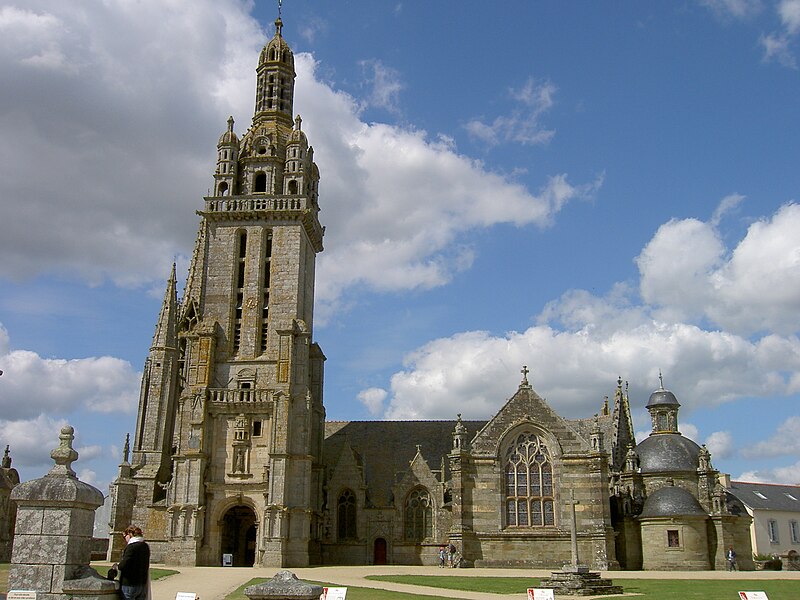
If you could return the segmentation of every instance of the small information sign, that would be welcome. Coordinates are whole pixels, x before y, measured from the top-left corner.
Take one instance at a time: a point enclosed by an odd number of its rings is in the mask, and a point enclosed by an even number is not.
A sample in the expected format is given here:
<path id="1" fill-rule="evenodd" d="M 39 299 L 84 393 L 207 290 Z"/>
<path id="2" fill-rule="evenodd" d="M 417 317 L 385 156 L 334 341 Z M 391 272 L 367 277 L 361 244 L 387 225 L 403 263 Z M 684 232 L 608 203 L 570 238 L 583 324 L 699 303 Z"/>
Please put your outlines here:
<path id="1" fill-rule="evenodd" d="M 6 596 L 7 600 L 37 600 L 37 592 L 29 590 L 9 590 Z"/>
<path id="2" fill-rule="evenodd" d="M 527 591 L 528 596 L 528 600 L 554 600 L 554 590 L 549 588 L 528 588 Z"/>
<path id="3" fill-rule="evenodd" d="M 768 597 L 766 593 L 762 591 L 740 591 L 739 594 L 740 600 L 768 600 Z"/>
<path id="4" fill-rule="evenodd" d="M 324 587 L 323 590 L 322 600 L 346 600 L 347 587 Z"/>
<path id="5" fill-rule="evenodd" d="M 177 592 L 175 600 L 198 600 L 197 594 L 190 592 Z"/>
<path id="6" fill-rule="evenodd" d="M 222 566 L 227 567 L 228 567 L 232 566 L 233 562 L 233 555 L 229 553 L 224 553 L 222 556 Z"/>

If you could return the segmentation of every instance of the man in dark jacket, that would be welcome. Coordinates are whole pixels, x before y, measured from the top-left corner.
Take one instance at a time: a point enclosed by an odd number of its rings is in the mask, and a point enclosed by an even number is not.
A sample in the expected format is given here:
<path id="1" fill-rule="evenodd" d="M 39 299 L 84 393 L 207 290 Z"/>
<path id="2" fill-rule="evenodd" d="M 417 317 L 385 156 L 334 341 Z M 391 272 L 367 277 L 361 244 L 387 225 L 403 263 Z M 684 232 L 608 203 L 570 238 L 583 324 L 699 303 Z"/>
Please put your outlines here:
<path id="1" fill-rule="evenodd" d="M 119 569 L 121 590 L 125 600 L 146 600 L 148 596 L 149 580 L 149 571 L 150 549 L 144 540 L 142 530 L 135 526 L 128 526 L 123 534 L 127 544 L 122 554 L 119 564 L 114 566 Z"/>

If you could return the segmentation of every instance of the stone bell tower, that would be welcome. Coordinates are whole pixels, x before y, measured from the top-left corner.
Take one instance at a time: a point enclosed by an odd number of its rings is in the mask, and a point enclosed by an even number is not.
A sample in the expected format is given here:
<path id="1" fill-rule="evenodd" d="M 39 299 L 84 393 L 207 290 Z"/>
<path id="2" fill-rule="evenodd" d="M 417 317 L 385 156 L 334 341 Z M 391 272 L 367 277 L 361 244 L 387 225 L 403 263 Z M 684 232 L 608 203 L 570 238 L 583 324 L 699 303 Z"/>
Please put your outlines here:
<path id="1" fill-rule="evenodd" d="M 280 17 L 275 23 L 275 34 L 260 53 L 257 71 L 255 110 L 250 128 L 239 138 L 231 116 L 219 141 L 213 191 L 198 214 L 201 220 L 183 298 L 176 299 L 174 276 L 170 280 L 143 382 L 130 477 L 138 486 L 132 516 L 169 564 L 220 565 L 224 557 L 235 565 L 304 566 L 317 561 L 321 503 L 321 450 L 325 412 L 322 400 L 324 354 L 312 338 L 316 254 L 323 251 L 318 199 L 319 172 L 299 117 L 293 115 L 294 56 L 283 37 Z"/>

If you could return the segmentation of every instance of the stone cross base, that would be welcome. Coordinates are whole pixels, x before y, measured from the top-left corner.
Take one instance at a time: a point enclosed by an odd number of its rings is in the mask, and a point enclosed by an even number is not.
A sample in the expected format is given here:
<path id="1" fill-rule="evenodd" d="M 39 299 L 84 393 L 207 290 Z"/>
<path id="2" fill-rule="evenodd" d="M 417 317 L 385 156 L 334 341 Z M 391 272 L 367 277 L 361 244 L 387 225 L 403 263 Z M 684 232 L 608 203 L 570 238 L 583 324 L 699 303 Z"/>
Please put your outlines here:
<path id="1" fill-rule="evenodd" d="M 539 587 L 553 589 L 556 595 L 587 596 L 593 596 L 619 594 L 623 593 L 623 587 L 613 585 L 612 580 L 601 578 L 599 573 L 585 571 L 579 572 L 573 567 L 566 567 L 564 571 L 552 572 L 550 578 L 542 579 Z"/>
<path id="2" fill-rule="evenodd" d="M 265 582 L 245 588 L 244 593 L 251 600 L 318 600 L 324 591 L 322 587 L 299 580 L 294 573 L 285 570 L 279 572 L 271 579 Z"/>

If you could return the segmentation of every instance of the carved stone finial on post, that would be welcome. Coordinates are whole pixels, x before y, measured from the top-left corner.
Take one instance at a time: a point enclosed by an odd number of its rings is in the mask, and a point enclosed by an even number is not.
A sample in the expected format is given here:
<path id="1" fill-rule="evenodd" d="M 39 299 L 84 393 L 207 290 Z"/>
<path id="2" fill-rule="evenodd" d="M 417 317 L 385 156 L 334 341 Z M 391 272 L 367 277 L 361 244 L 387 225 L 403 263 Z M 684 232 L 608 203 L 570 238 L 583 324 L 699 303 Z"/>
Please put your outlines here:
<path id="1" fill-rule="evenodd" d="M 61 430 L 59 446 L 50 453 L 56 465 L 44 477 L 19 484 L 12 490 L 11 499 L 18 506 L 14 534 L 14 546 L 8 584 L 10 590 L 30 590 L 38 592 L 38 597 L 51 600 L 65 600 L 69 598 L 91 600 L 113 599 L 117 592 L 114 583 L 101 576 L 89 566 L 91 556 L 94 518 L 96 509 L 103 504 L 103 493 L 78 479 L 71 465 L 79 456 L 72 447 L 74 428 L 66 425 Z"/>
<path id="2" fill-rule="evenodd" d="M 74 437 L 74 428 L 69 425 L 62 427 L 59 437 L 60 441 L 59 447 L 53 449 L 50 455 L 55 464 L 48 473 L 48 476 L 66 476 L 76 478 L 76 472 L 71 468 L 71 464 L 77 460 L 79 456 L 77 451 L 73 449 L 72 444 Z"/>
<path id="3" fill-rule="evenodd" d="M 12 461 L 9 452 L 11 448 L 8 444 L 5 449 L 1 464 L 0 465 L 3 468 L 11 468 Z"/>

